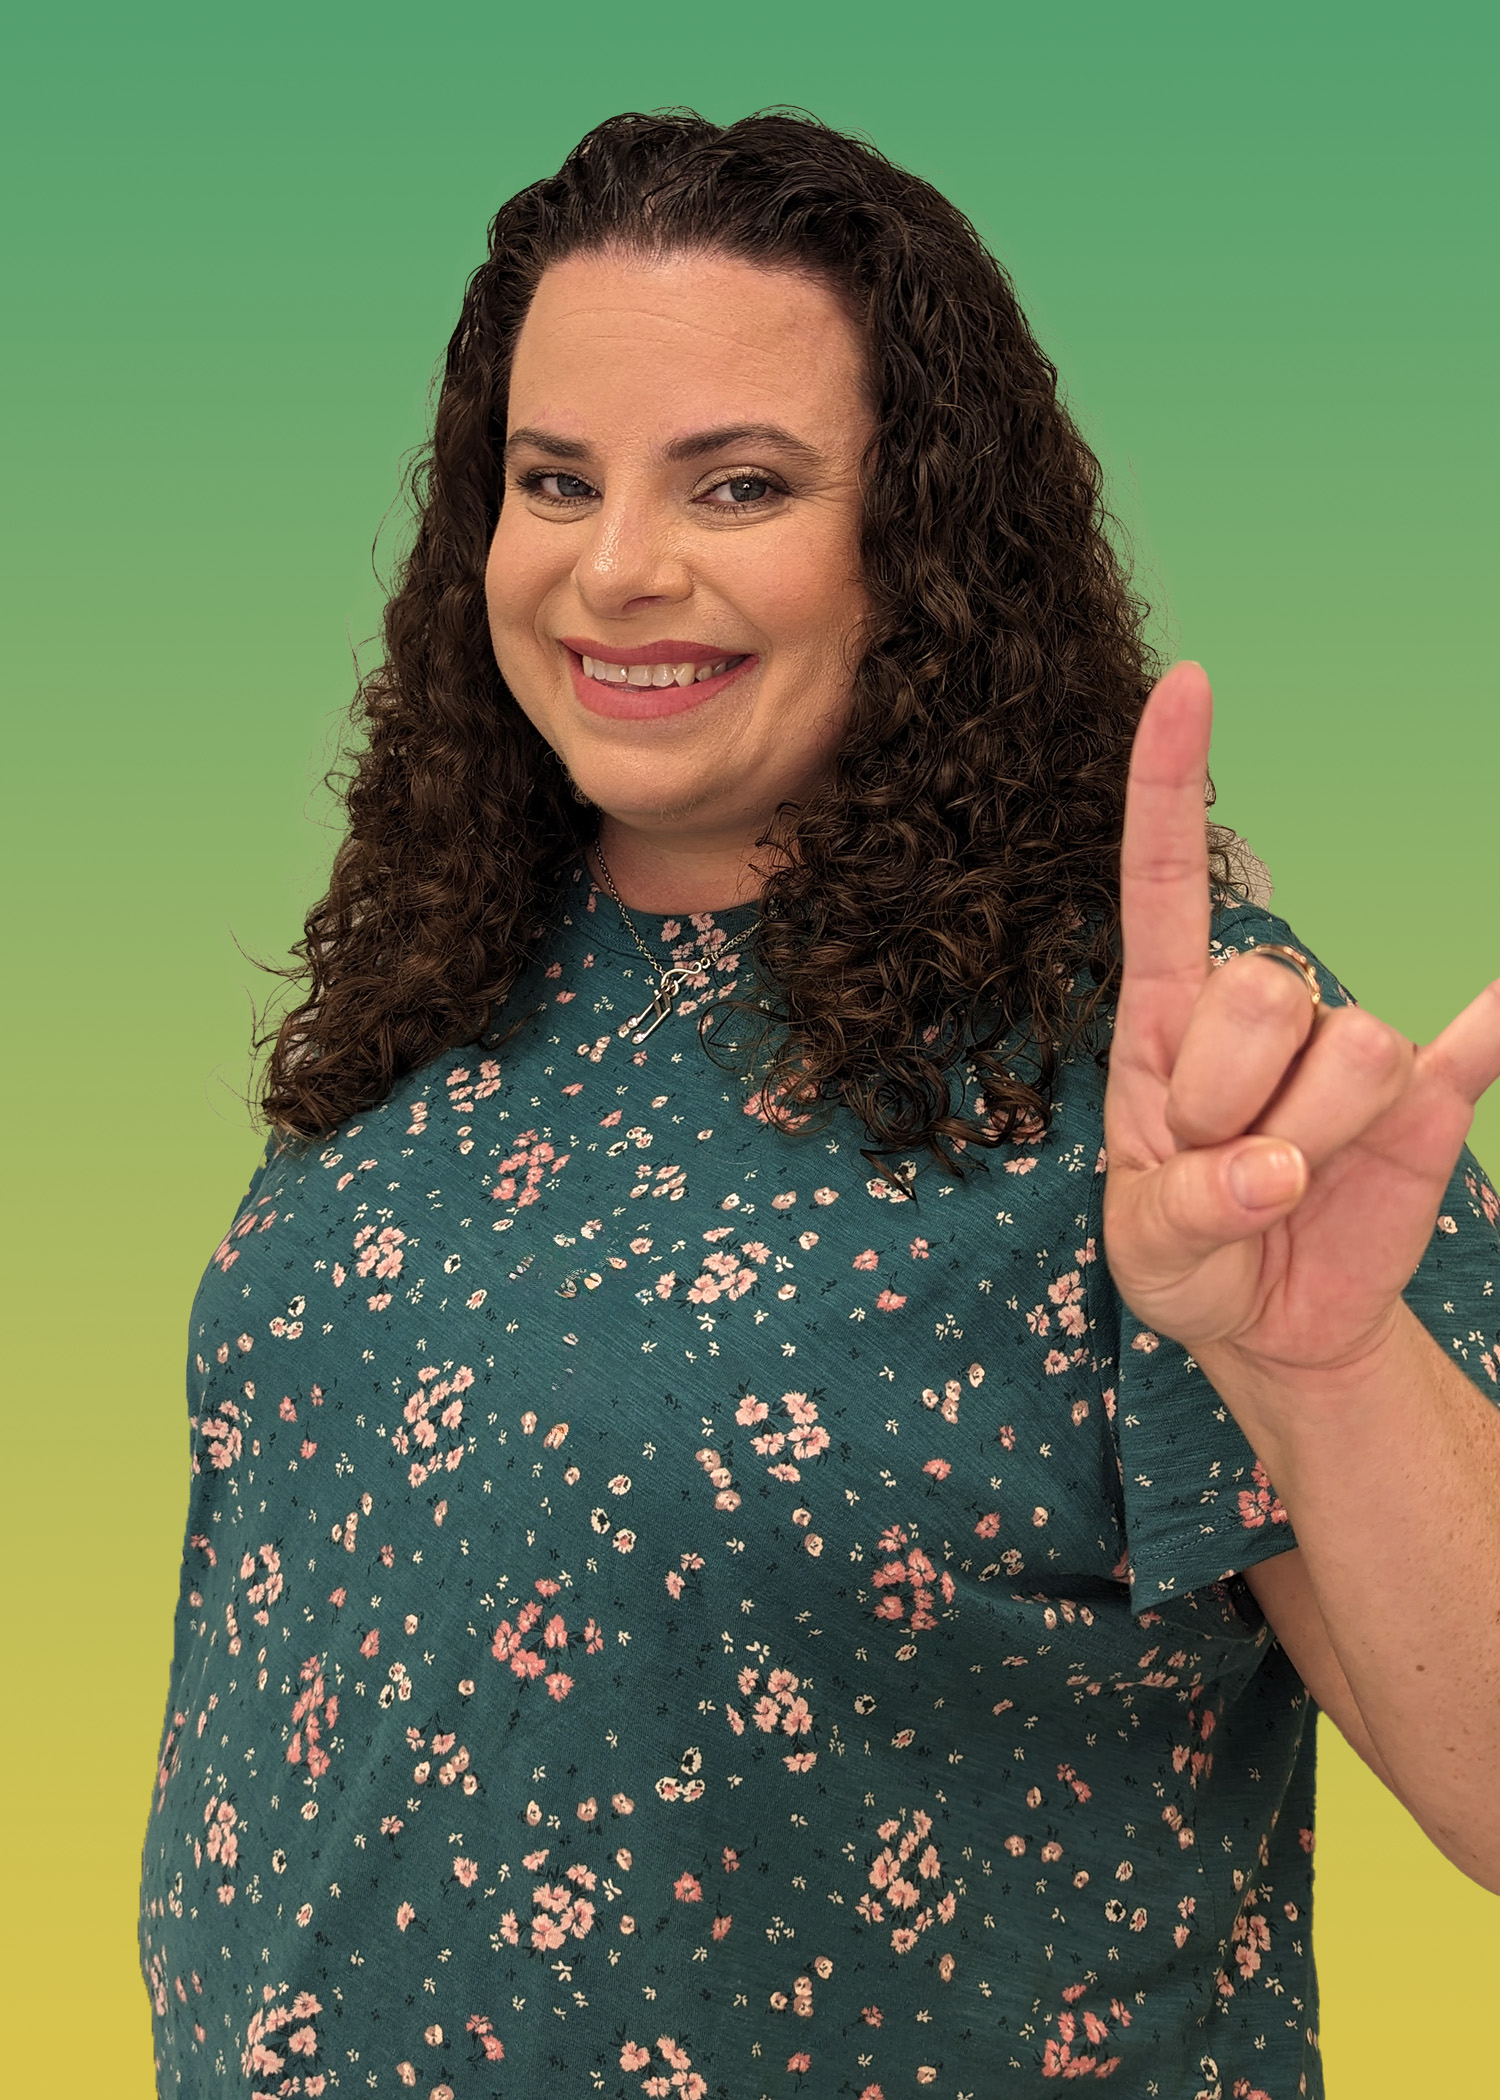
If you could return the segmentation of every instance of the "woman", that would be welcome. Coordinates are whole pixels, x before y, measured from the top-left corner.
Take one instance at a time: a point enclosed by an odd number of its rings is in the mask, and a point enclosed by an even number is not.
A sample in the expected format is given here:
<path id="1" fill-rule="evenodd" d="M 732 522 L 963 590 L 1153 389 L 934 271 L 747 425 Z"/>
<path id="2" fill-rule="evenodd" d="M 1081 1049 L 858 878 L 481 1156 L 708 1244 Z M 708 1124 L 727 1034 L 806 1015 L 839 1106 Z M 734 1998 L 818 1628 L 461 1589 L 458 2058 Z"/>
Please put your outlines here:
<path id="1" fill-rule="evenodd" d="M 1098 477 L 1000 271 L 952 206 L 860 144 L 777 115 L 719 128 L 692 117 L 616 118 L 499 213 L 450 347 L 414 545 L 392 604 L 331 890 L 307 922 L 304 1000 L 281 1025 L 264 1088 L 274 1141 L 193 1309 L 194 1486 L 165 1745 L 146 1853 L 143 1941 L 163 2092 L 712 2095 L 1033 2094 L 1057 2078 L 1113 2076 L 1128 2094 L 1274 2100 L 1321 2092 L 1310 1918 L 1315 1701 L 1464 1872 L 1500 1888 L 1500 1819 L 1484 1780 L 1496 1750 L 1497 1200 L 1461 1140 L 1500 1056 L 1496 986 L 1421 1052 L 1360 1009 L 1207 854 L 1208 687 L 1190 664 L 1150 688 L 1140 617 L 1105 538 Z"/>

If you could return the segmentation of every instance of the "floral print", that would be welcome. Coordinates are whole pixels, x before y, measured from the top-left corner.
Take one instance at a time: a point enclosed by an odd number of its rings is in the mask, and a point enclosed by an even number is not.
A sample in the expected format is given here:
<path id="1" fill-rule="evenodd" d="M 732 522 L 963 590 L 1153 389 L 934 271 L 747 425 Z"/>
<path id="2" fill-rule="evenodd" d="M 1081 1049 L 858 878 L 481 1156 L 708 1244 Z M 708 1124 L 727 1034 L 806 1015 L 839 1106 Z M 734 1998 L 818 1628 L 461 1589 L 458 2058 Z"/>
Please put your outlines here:
<path id="1" fill-rule="evenodd" d="M 1284 2100 L 1321 2093 L 1311 1922 L 1314 1745 L 1310 1701 L 1240 1575 L 1296 1541 L 1271 1479 L 1185 1352 L 1132 1319 L 1112 1288 L 1101 1236 L 1101 1074 L 1086 1057 L 1066 1067 L 1053 1131 L 954 1175 L 921 1161 L 873 1170 L 848 1119 L 777 1130 L 759 1093 L 704 1050 L 684 1007 L 637 1048 L 621 1028 L 652 990 L 616 908 L 580 878 L 510 1014 L 531 1017 L 503 1047 L 444 1058 L 318 1148 L 272 1151 L 210 1263 L 191 1316 L 192 1490 L 167 1718 L 145 1849 L 141 1937 L 163 2095 L 658 2095 L 660 2100 L 898 2100 L 1041 2094 L 1080 2078 L 1147 2100 Z M 1409 1300 L 1483 1391 L 1500 1403 L 1500 1205 L 1466 1154 Z M 699 1008 L 743 982 L 740 912 L 651 925 Z M 1221 909 L 1215 953 L 1293 936 L 1257 907 Z"/>

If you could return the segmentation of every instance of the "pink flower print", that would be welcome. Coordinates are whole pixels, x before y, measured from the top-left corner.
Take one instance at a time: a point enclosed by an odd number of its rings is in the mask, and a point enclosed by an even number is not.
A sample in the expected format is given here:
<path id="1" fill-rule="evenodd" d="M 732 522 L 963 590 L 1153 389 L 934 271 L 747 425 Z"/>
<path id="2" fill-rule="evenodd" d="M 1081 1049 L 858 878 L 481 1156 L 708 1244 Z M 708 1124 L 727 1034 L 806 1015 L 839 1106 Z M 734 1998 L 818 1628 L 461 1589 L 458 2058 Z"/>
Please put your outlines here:
<path id="1" fill-rule="evenodd" d="M 907 1301 L 906 1296 L 887 1288 L 879 1293 L 875 1302 L 878 1310 L 889 1312 L 901 1309 Z"/>
<path id="2" fill-rule="evenodd" d="M 748 1427 L 766 1419 L 769 1413 L 767 1404 L 759 1400 L 752 1394 L 747 1394 L 741 1400 L 736 1409 L 735 1419 L 740 1425 Z"/>
<path id="3" fill-rule="evenodd" d="M 809 2070 L 811 2065 L 811 2055 L 805 2051 L 795 2052 L 788 2060 L 787 2067 L 788 2072 L 803 2073 Z"/>
<path id="4" fill-rule="evenodd" d="M 854 1257 L 852 1265 L 855 1270 L 864 1271 L 873 1271 L 879 1266 L 879 1254 L 873 1249 L 867 1249 Z"/>
<path id="5" fill-rule="evenodd" d="M 1135 1351 L 1148 1354 L 1156 1351 L 1160 1346 L 1160 1338 L 1149 1329 L 1144 1329 L 1132 1339 L 1131 1347 Z"/>
<path id="6" fill-rule="evenodd" d="M 1064 1333 L 1079 1338 L 1087 1333 L 1087 1320 L 1083 1304 L 1083 1286 L 1079 1273 L 1075 1270 L 1056 1279 L 1048 1288 L 1048 1298 L 1057 1310 L 1057 1321 Z"/>
<path id="7" fill-rule="evenodd" d="M 912 1259 L 928 1259 L 930 1252 L 929 1243 L 925 1238 L 917 1237 L 911 1242 L 910 1253 Z"/>
<path id="8" fill-rule="evenodd" d="M 627 2041 L 622 2049 L 619 2061 L 622 2070 L 631 2071 L 646 2068 L 651 2060 L 649 2050 L 635 2043 Z"/>
<path id="9" fill-rule="evenodd" d="M 461 1396 L 474 1384 L 474 1373 L 469 1366 L 460 1366 L 450 1378 L 441 1378 L 436 1367 L 427 1367 L 418 1373 L 418 1390 L 407 1399 L 402 1410 L 405 1427 L 396 1429 L 391 1436 L 392 1447 L 404 1457 L 415 1447 L 425 1455 L 413 1459 L 408 1470 L 408 1483 L 415 1489 L 436 1473 L 456 1471 L 467 1448 L 462 1426 L 464 1408 Z M 435 1521 L 442 1522 L 438 1510 L 446 1511 L 446 1503 L 434 1506 Z M 445 1446 L 438 1433 L 440 1427 L 450 1432 Z"/>
<path id="10" fill-rule="evenodd" d="M 543 1182 L 560 1174 L 570 1160 L 571 1154 L 558 1154 L 550 1141 L 541 1138 L 535 1130 L 520 1133 L 511 1151 L 497 1166 L 495 1183 L 491 1192 L 493 1200 L 511 1206 L 512 1212 L 534 1204 L 540 1199 Z M 591 1054 L 586 1046 L 582 1046 L 584 1054 Z M 606 1046 L 608 1037 L 600 1040 Z"/>
<path id="11" fill-rule="evenodd" d="M 1471 1171 L 1465 1177 L 1470 1197 L 1477 1197 L 1486 1222 L 1493 1227 L 1500 1219 L 1500 1198 L 1488 1180 L 1477 1180 Z"/>
<path id="12" fill-rule="evenodd" d="M 1000 1512 L 996 1511 L 983 1515 L 974 1527 L 976 1535 L 987 1539 L 998 1536 L 1001 1524 Z"/>
<path id="13" fill-rule="evenodd" d="M 765 1734 L 782 1732 L 793 1737 L 810 1733 L 815 1720 L 801 1690 L 801 1681 L 794 1671 L 775 1667 L 767 1673 L 764 1689 L 760 1689 L 761 1672 L 748 1666 L 740 1670 L 736 1679 L 741 1698 L 755 1701 L 748 1717 L 758 1732 Z M 788 1771 L 802 1773 L 816 1764 L 816 1753 L 810 1750 L 783 1759 Z M 734 1734 L 744 1735 L 747 1717 L 732 1705 L 726 1707 L 726 1718 Z M 738 1867 L 738 1854 L 725 1853 L 725 1867 L 728 1872 Z"/>
<path id="14" fill-rule="evenodd" d="M 475 2035 L 480 2041 L 487 2061 L 503 2061 L 505 2053 L 499 2038 L 494 2034 L 492 2021 L 487 2015 L 471 2014 L 465 2022 L 466 2031 Z"/>
<path id="15" fill-rule="evenodd" d="M 711 1936 L 716 1941 L 720 1941 L 726 1937 L 732 1926 L 732 1915 L 726 1914 L 720 1914 L 714 1918 L 711 1928 Z"/>
<path id="16" fill-rule="evenodd" d="M 878 1894 L 862 1896 L 856 1909 L 868 1923 L 884 1923 L 887 1904 L 903 1918 L 892 1930 L 891 1945 L 896 1954 L 908 1953 L 934 1924 L 949 1924 L 956 1911 L 956 1900 L 950 1891 L 935 1904 L 933 1884 L 940 1882 L 943 1872 L 937 1846 L 929 1841 L 933 1821 L 924 1812 L 905 1812 L 882 1823 L 877 1833 L 883 1848 L 870 1859 L 868 1871 L 870 1886 Z M 880 2024 L 878 2012 L 871 2024 Z"/>
<path id="17" fill-rule="evenodd" d="M 453 1870 L 455 1877 L 464 1888 L 472 1887 L 478 1876 L 477 1862 L 463 1856 L 455 1856 L 453 1863 Z"/>
<path id="18" fill-rule="evenodd" d="M 674 1898 L 680 1902 L 700 1902 L 703 1898 L 702 1887 L 696 1876 L 688 1872 L 683 1872 L 674 1883 Z"/>
<path id="19" fill-rule="evenodd" d="M 1058 1780 L 1069 1787 L 1080 1804 L 1085 1803 L 1091 1798 L 1092 1789 L 1084 1782 L 1079 1780 L 1074 1769 L 1070 1764 L 1059 1764 L 1057 1771 Z"/>
<path id="20" fill-rule="evenodd" d="M 925 1462 L 922 1471 L 940 1481 L 948 1477 L 952 1470 L 951 1462 L 943 1458 L 935 1458 Z"/>
<path id="21" fill-rule="evenodd" d="M 497 1661 L 508 1663 L 514 1675 L 525 1683 L 545 1676 L 545 1689 L 554 1700 L 564 1700 L 573 1687 L 574 1679 L 562 1670 L 547 1671 L 548 1656 L 579 1644 L 587 1655 L 603 1651 L 603 1634 L 592 1617 L 586 1621 L 581 1638 L 570 1633 L 562 1614 L 552 1613 L 543 1627 L 544 1610 L 541 1603 L 530 1599 L 519 1607 L 514 1624 L 508 1619 L 501 1621 L 492 1640 L 491 1653 Z"/>
<path id="22" fill-rule="evenodd" d="M 326 1693 L 322 1657 L 314 1656 L 304 1663 L 299 1674 L 301 1689 L 293 1705 L 291 1718 L 293 1731 L 285 1755 L 287 1762 L 295 1765 L 305 1758 L 309 1775 L 316 1780 L 330 1769 L 331 1759 L 322 1742 L 323 1734 L 331 1732 L 337 1721 L 339 1699 Z"/>
<path id="23" fill-rule="evenodd" d="M 386 1226 L 377 1230 L 373 1225 L 366 1225 L 356 1232 L 353 1245 L 357 1252 L 356 1273 L 361 1277 L 375 1276 L 380 1279 L 393 1279 L 401 1275 L 404 1259 L 402 1248 L 406 1235 L 396 1227 Z"/>
<path id="24" fill-rule="evenodd" d="M 242 1455 L 243 1443 L 239 1409 L 234 1402 L 226 1401 L 221 1404 L 217 1414 L 204 1419 L 199 1430 L 206 1443 L 210 1464 L 216 1470 L 227 1470 L 236 1463 Z"/>
<path id="25" fill-rule="evenodd" d="M 958 1422 L 962 1388 L 959 1379 L 948 1379 L 941 1395 L 933 1388 L 925 1388 L 922 1393 L 923 1404 L 928 1408 L 940 1411 L 944 1420 L 951 1425 Z"/>
<path id="26" fill-rule="evenodd" d="M 1279 1498 L 1275 1496 L 1263 1464 L 1257 1459 L 1252 1470 L 1252 1478 L 1255 1483 L 1255 1491 L 1241 1490 L 1237 1498 L 1240 1518 L 1243 1528 L 1258 1528 L 1269 1522 L 1274 1525 L 1288 1523 L 1287 1513 Z"/>
<path id="27" fill-rule="evenodd" d="M 893 1557 L 872 1572 L 871 1585 L 886 1592 L 875 1606 L 874 1616 L 882 1621 L 897 1622 L 905 1616 L 905 1603 L 896 1590 L 909 1585 L 911 1591 L 911 1630 L 916 1633 L 936 1626 L 935 1607 L 939 1593 L 945 1605 L 950 1604 L 957 1590 L 951 1575 L 946 1569 L 939 1572 L 921 1548 L 913 1546 L 904 1559 Z M 882 1536 L 879 1550 L 891 1556 L 896 1548 L 885 1543 L 887 1539 L 906 1539 L 907 1533 L 895 1526 Z"/>
<path id="28" fill-rule="evenodd" d="M 396 1922 L 398 1929 L 404 1933 L 415 1919 L 416 1913 L 413 1905 L 407 1901 L 403 1901 L 397 1908 L 395 1915 Z"/>
<path id="29" fill-rule="evenodd" d="M 261 1546 L 256 1555 L 245 1554 L 240 1567 L 240 1579 L 251 1582 L 247 1594 L 248 1601 L 255 1607 L 254 1615 L 255 1623 L 263 1627 L 269 1625 L 269 1612 L 266 1607 L 279 1601 L 284 1585 L 279 1553 L 273 1545 L 266 1543 Z"/>

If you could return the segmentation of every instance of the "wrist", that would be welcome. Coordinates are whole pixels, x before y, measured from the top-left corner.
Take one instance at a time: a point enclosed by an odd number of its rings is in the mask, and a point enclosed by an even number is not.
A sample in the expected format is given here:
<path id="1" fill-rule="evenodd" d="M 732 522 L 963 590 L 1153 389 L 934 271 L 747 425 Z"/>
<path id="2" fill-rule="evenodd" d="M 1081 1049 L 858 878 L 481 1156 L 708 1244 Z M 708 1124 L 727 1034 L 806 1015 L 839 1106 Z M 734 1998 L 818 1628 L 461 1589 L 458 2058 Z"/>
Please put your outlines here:
<path id="1" fill-rule="evenodd" d="M 1316 1446 L 1347 1444 L 1348 1439 L 1398 1433 L 1397 1417 L 1420 1405 L 1419 1396 L 1446 1369 L 1440 1350 L 1403 1299 L 1398 1299 L 1375 1330 L 1344 1354 L 1314 1362 L 1289 1363 L 1260 1356 L 1234 1342 L 1210 1344 L 1194 1354 L 1201 1369 L 1234 1414 L 1280 1492 L 1284 1493 L 1302 1455 Z"/>

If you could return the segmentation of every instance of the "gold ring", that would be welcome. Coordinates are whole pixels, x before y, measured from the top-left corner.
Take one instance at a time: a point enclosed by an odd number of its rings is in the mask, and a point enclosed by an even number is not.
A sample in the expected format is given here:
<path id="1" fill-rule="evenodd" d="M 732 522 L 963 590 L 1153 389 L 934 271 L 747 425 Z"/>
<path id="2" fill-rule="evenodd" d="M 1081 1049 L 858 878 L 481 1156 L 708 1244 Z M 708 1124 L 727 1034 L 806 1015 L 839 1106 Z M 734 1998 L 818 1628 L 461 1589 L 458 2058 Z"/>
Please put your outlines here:
<path id="1" fill-rule="evenodd" d="M 1316 973 L 1307 956 L 1289 945 L 1279 944 L 1261 944 L 1250 950 L 1251 954 L 1272 957 L 1298 973 L 1306 984 L 1315 1011 L 1322 1005 L 1322 994 Z"/>

